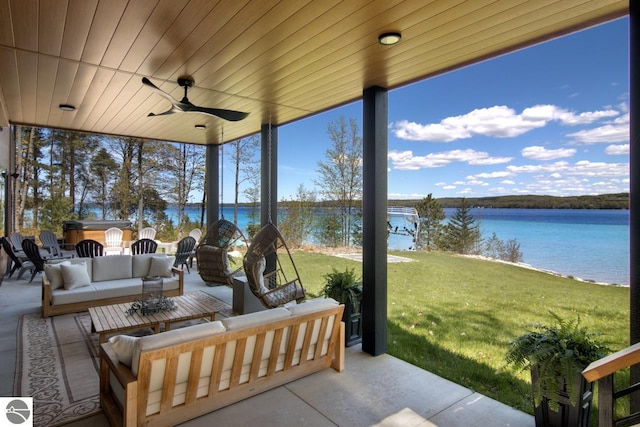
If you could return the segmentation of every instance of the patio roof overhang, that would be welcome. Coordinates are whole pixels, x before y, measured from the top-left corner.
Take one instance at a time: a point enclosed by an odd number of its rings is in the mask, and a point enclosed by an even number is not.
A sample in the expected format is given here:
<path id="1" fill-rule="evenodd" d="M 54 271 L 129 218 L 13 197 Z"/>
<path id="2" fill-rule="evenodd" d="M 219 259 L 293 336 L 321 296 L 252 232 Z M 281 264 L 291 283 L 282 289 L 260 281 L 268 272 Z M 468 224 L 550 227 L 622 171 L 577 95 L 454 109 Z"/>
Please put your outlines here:
<path id="1" fill-rule="evenodd" d="M 0 126 L 17 124 L 200 144 L 217 144 L 259 132 L 262 124 L 282 125 L 362 98 L 363 88 L 377 86 L 392 89 L 629 14 L 629 0 L 472 0 L 418 0 L 400 1 L 380 0 L 328 1 L 272 0 L 251 1 L 171 0 L 157 1 L 97 0 L 0 0 Z M 169 103 L 140 82 L 144 76 L 179 100 L 184 92 L 175 81 L 182 75 L 194 76 L 195 85 L 188 94 L 193 104 L 250 112 L 249 118 L 235 123 L 200 114 L 184 114 L 147 118 L 149 112 L 159 113 L 168 109 Z M 393 47 L 378 44 L 378 35 L 390 31 L 402 33 L 402 41 Z M 60 104 L 74 105 L 75 111 L 61 111 Z M 207 125 L 206 132 L 194 128 L 195 124 Z M 224 124 L 224 141 L 220 129 Z"/>
<path id="2" fill-rule="evenodd" d="M 373 0 L 334 1 L 268 0 L 144 0 L 0 0 L 0 130 L 9 125 L 25 125 L 207 145 L 208 176 L 217 177 L 217 145 L 262 131 L 263 149 L 267 129 L 295 121 L 363 98 L 364 178 L 363 240 L 363 351 L 378 355 L 386 350 L 386 218 L 387 90 L 396 88 L 623 16 L 630 14 L 631 141 L 638 138 L 638 119 L 634 109 L 640 94 L 633 77 L 638 74 L 638 3 L 627 0 Z M 147 114 L 168 110 L 170 103 L 141 83 L 144 76 L 179 100 L 184 92 L 175 81 L 186 74 L 196 79 L 188 97 L 196 105 L 250 112 L 249 118 L 235 123 L 200 114 L 184 114 L 147 118 Z M 631 196 L 631 341 L 640 342 L 640 297 L 635 283 L 640 276 L 640 230 L 640 221 Z M 378 37 L 385 32 L 400 32 L 402 41 L 393 47 L 378 44 Z M 216 212 L 216 184 L 210 179 L 207 212 Z M 263 176 L 274 173 L 277 163 L 263 160 Z M 631 188 L 640 185 L 640 173 L 631 167 Z M 9 145 L 8 132 L 0 132 L 0 150 Z M 75 111 L 61 111 L 60 104 L 74 105 Z M 206 131 L 194 129 L 195 124 L 207 125 Z M 632 148 L 630 164 L 639 155 Z M 263 187 L 262 201 L 268 200 Z"/>

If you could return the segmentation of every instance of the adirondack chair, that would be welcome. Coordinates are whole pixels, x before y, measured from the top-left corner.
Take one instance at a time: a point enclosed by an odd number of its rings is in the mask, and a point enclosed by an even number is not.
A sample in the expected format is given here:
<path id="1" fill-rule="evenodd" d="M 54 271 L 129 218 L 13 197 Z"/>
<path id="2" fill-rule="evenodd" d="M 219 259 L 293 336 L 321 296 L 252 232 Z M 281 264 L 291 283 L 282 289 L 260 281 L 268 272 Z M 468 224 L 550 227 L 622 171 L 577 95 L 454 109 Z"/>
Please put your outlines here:
<path id="1" fill-rule="evenodd" d="M 79 242 L 75 244 L 76 251 L 79 257 L 88 257 L 93 258 L 104 255 L 104 246 L 100 242 L 90 239 L 86 239 Z"/>
<path id="2" fill-rule="evenodd" d="M 158 243 L 151 239 L 147 238 L 143 238 L 138 240 L 131 245 L 131 253 L 134 255 L 150 253 L 155 253 L 158 247 Z"/>
<path id="3" fill-rule="evenodd" d="M 105 240 L 104 253 L 108 255 L 110 252 L 114 252 L 118 254 L 122 254 L 123 252 L 122 241 L 123 231 L 116 227 L 112 227 L 104 231 L 105 236 Z"/>
<path id="4" fill-rule="evenodd" d="M 52 256 L 59 257 L 72 257 L 76 254 L 75 250 L 66 250 L 61 247 L 59 243 L 56 234 L 49 230 L 42 230 L 39 236 L 43 248 L 47 250 Z"/>
<path id="5" fill-rule="evenodd" d="M 189 258 L 196 245 L 196 240 L 190 236 L 186 236 L 178 242 L 175 257 L 174 267 L 178 268 L 179 267 L 184 265 L 186 268 L 188 273 L 190 273 L 188 261 Z"/>

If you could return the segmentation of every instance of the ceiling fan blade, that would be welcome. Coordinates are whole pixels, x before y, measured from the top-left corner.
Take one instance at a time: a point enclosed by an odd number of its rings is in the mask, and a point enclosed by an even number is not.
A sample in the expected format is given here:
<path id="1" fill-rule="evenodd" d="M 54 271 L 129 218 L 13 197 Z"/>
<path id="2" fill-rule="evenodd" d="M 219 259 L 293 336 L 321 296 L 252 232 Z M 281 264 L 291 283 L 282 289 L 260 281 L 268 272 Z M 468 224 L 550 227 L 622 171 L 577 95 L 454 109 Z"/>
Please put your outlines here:
<path id="1" fill-rule="evenodd" d="M 157 114 L 152 112 L 148 114 L 148 117 L 150 117 L 166 115 L 174 114 L 176 112 L 173 108 L 171 109 L 161 113 L 157 113 Z"/>
<path id="2" fill-rule="evenodd" d="M 194 106 L 192 107 L 189 112 L 197 112 L 219 117 L 226 120 L 231 121 L 238 121 L 242 120 L 247 117 L 249 113 L 231 110 L 210 108 L 205 107 L 201 107 L 190 104 Z"/>
<path id="3" fill-rule="evenodd" d="M 160 89 L 147 78 L 143 76 L 142 81 L 142 83 L 147 86 L 154 90 L 156 93 L 162 96 L 168 100 L 174 105 L 178 102 L 172 97 L 168 94 Z"/>
<path id="4" fill-rule="evenodd" d="M 173 105 L 170 109 L 162 113 L 148 113 L 149 117 L 172 114 L 177 112 L 200 113 L 211 115 L 230 121 L 238 121 L 247 117 L 249 113 L 231 110 L 210 108 L 197 106 L 191 103 L 187 97 L 187 89 L 195 83 L 191 77 L 185 77 L 178 79 L 178 83 L 185 88 L 185 95 L 181 101 L 176 100 L 168 94 L 160 89 L 147 78 L 143 76 L 142 83 L 150 88 L 160 95 L 167 99 Z"/>

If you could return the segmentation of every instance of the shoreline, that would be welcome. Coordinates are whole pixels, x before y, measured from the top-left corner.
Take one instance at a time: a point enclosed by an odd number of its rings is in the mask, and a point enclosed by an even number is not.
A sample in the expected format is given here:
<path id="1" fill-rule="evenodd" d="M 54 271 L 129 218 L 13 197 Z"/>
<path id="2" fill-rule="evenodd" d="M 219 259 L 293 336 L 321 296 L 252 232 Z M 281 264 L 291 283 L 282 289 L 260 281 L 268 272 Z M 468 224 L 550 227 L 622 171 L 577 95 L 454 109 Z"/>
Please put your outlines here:
<path id="1" fill-rule="evenodd" d="M 501 260 L 480 255 L 465 255 L 457 254 L 460 256 L 481 260 L 501 263 L 523 268 L 555 276 L 573 280 L 578 281 L 583 283 L 587 283 L 606 286 L 629 287 L 631 286 L 627 284 L 622 284 L 602 282 L 597 281 L 589 279 L 585 279 L 571 275 L 564 275 L 554 271 L 536 267 L 534 267 L 529 264 L 522 262 L 517 262 L 517 263 Z"/>
<path id="2" fill-rule="evenodd" d="M 585 279 L 571 275 L 564 275 L 554 271 L 533 266 L 523 262 L 516 263 L 488 257 L 480 255 L 474 255 L 452 254 L 464 257 L 486 261 L 501 263 L 531 270 L 584 283 L 594 284 L 604 286 L 631 287 L 627 284 L 601 282 L 589 279 Z M 296 249 L 298 250 L 329 255 L 361 262 L 362 252 L 360 249 L 351 247 L 329 248 L 309 245 Z M 396 258 L 403 258 L 398 255 L 392 255 L 387 253 L 388 261 L 391 256 L 390 262 L 406 262 L 407 258 L 400 260 Z M 394 251 L 397 252 L 406 252 L 404 251 Z"/>

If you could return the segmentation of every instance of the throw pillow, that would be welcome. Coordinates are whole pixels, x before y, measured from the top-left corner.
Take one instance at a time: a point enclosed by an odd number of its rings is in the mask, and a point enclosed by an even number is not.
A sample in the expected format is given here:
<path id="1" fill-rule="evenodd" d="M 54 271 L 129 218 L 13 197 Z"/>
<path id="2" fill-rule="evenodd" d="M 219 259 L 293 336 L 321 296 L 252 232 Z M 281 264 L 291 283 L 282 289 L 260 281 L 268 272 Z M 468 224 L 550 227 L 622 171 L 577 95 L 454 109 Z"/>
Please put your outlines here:
<path id="1" fill-rule="evenodd" d="M 131 367 L 132 360 L 134 349 L 139 338 L 125 335 L 118 335 L 111 337 L 108 341 L 110 345 L 116 354 L 119 361 L 128 367 Z"/>
<path id="2" fill-rule="evenodd" d="M 152 257 L 151 260 L 148 275 L 149 276 L 172 277 L 172 273 L 171 269 L 173 265 L 174 261 L 174 257 Z"/>
<path id="3" fill-rule="evenodd" d="M 64 284 L 64 280 L 62 276 L 61 265 L 70 265 L 70 261 L 65 261 L 60 263 L 54 264 L 45 264 L 44 268 L 44 272 L 46 276 L 50 283 L 50 288 L 53 290 L 63 288 Z"/>
<path id="4" fill-rule="evenodd" d="M 86 265 L 83 263 L 79 264 L 72 264 L 66 265 L 62 264 L 60 268 L 61 268 L 62 275 L 64 282 L 64 289 L 69 290 L 80 287 L 89 286 L 91 282 L 88 274 Z"/>

